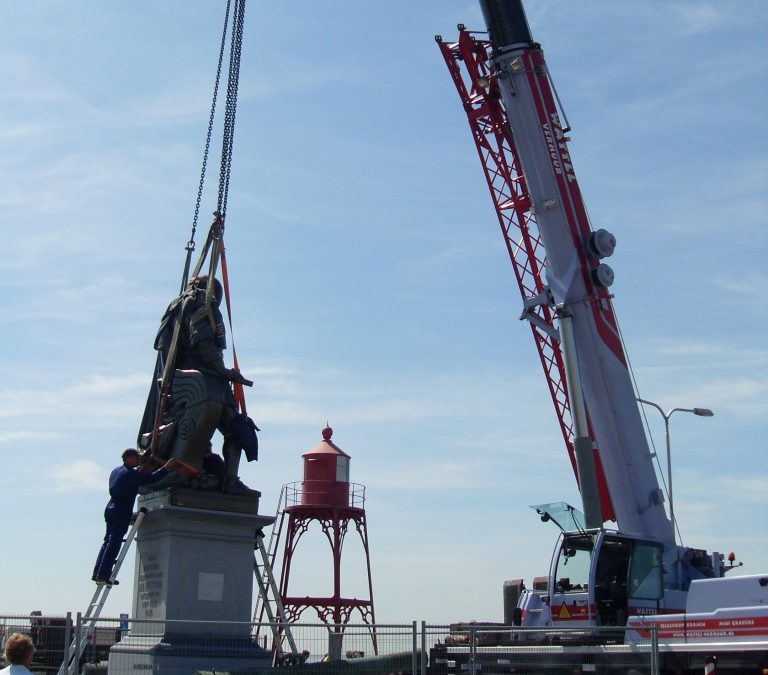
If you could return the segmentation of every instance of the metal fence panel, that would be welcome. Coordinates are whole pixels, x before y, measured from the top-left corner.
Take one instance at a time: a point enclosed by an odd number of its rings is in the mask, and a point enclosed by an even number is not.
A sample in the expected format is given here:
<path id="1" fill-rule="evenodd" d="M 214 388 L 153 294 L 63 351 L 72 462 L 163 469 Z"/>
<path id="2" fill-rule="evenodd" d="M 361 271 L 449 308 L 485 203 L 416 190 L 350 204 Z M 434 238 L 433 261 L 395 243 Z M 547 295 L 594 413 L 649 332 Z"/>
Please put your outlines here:
<path id="1" fill-rule="evenodd" d="M 555 629 L 525 628 L 475 624 L 456 624 L 451 626 L 431 626 L 426 628 L 432 638 L 429 654 L 428 675 L 453 675 L 476 672 L 491 675 L 515 673 L 551 673 L 555 675 L 570 675 L 574 673 L 620 673 L 624 675 L 657 675 L 654 647 L 651 643 L 630 646 L 624 644 L 624 628 Z"/>
<path id="2" fill-rule="evenodd" d="M 37 673 L 56 673 L 64 657 L 64 646 L 72 630 L 72 621 L 71 616 L 44 616 L 36 612 L 27 616 L 15 615 L 0 616 L 0 667 L 7 665 L 2 654 L 4 649 L 6 639 L 14 633 L 21 633 L 31 637 L 35 646 L 35 654 L 33 664 L 33 671 Z"/>
<path id="3" fill-rule="evenodd" d="M 140 621 L 122 618 L 100 618 L 94 623 L 80 617 L 35 615 L 31 616 L 0 616 L 0 638 L 4 641 L 13 631 L 31 635 L 36 646 L 33 673 L 57 673 L 72 645 L 72 674 L 123 675 L 158 671 L 167 675 L 203 673 L 258 675 L 276 671 L 282 675 L 324 673 L 350 674 L 363 673 L 430 675 L 456 675 L 476 672 L 490 675 L 526 672 L 570 675 L 575 672 L 658 675 L 658 646 L 653 634 L 646 644 L 624 645 L 624 629 L 531 629 L 479 624 L 432 625 L 426 623 L 330 626 L 322 623 L 295 623 L 290 628 L 299 653 L 292 655 L 285 640 L 277 651 L 271 624 L 265 624 L 151 620 Z"/>

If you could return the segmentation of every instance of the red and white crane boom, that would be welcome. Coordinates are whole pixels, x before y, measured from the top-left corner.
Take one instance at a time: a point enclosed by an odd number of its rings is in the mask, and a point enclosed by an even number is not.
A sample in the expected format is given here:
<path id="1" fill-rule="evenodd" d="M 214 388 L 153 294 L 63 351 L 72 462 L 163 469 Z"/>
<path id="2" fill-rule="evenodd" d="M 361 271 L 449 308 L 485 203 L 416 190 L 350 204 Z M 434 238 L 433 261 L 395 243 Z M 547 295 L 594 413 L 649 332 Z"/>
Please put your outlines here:
<path id="1" fill-rule="evenodd" d="M 568 444 L 574 446 L 575 462 L 588 527 L 600 527 L 605 520 L 615 519 L 621 532 L 650 537 L 673 546 L 675 533 L 666 512 L 647 443 L 608 288 L 614 276 L 602 259 L 612 254 L 615 240 L 606 230 L 592 231 L 573 167 L 555 95 L 540 45 L 532 41 L 520 2 L 481 2 L 490 31 L 490 41 L 476 39 L 462 27 L 457 43 L 439 43 L 467 111 L 523 298 L 525 316 L 530 319 L 553 398 Z M 560 395 L 566 382 L 569 388 L 564 402 Z"/>

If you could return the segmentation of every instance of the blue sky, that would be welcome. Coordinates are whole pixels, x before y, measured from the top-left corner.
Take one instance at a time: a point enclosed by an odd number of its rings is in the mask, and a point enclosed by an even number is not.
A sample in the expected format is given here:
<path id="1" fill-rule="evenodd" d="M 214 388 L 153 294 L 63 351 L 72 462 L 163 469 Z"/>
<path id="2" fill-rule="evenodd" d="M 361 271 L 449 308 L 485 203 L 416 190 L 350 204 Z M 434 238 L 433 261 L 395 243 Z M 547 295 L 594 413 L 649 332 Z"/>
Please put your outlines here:
<path id="1" fill-rule="evenodd" d="M 301 454 L 316 444 L 327 419 L 335 429 L 334 440 L 352 456 L 352 480 L 365 484 L 377 618 L 387 621 L 502 620 L 502 581 L 546 573 L 556 534 L 527 505 L 578 497 L 528 327 L 517 321 L 521 304 L 462 108 L 433 39 L 436 32 L 451 40 L 458 22 L 481 30 L 483 20 L 474 1 L 358 3 L 289 1 L 248 5 L 227 236 L 234 307 L 234 336 L 243 372 L 256 382 L 247 400 L 261 431 L 261 460 L 243 469 L 244 480 L 262 491 L 263 513 L 274 513 L 281 484 L 302 479 Z M 90 572 L 102 536 L 107 474 L 135 436 L 154 362 L 152 342 L 160 316 L 178 286 L 195 200 L 224 2 L 34 2 L 17 3 L 0 27 L 0 212 L 6 252 L 0 263 L 4 327 L 0 390 L 0 491 L 3 496 L 2 613 L 83 611 L 92 591 Z M 642 396 L 667 408 L 701 406 L 716 411 L 710 420 L 680 413 L 671 420 L 676 513 L 686 545 L 739 554 L 746 573 L 768 571 L 767 379 L 766 84 L 768 5 L 761 1 L 547 2 L 527 3 L 533 35 L 542 44 L 572 127 L 571 153 L 593 224 L 617 235 L 615 305 Z M 322 551 L 309 540 L 296 572 L 297 592 L 315 592 Z M 111 616 L 131 609 L 127 574 L 104 611 Z M 656 447 L 664 452 L 662 416 L 647 413 Z M 350 555 L 347 591 L 355 595 L 363 577 Z M 216 201 L 210 190 L 203 202 L 203 230 Z"/>

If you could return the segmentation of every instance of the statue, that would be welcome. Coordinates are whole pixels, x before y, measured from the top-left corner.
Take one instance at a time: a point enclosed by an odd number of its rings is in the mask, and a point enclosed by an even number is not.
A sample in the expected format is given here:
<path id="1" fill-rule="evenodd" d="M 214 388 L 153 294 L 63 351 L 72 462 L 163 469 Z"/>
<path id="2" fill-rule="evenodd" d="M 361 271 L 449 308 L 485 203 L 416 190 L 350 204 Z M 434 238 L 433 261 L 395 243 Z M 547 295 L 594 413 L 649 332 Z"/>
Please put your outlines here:
<path id="1" fill-rule="evenodd" d="M 221 283 L 214 277 L 212 290 L 208 293 L 208 276 L 198 276 L 191 280 L 182 294 L 171 302 L 162 319 L 154 344 L 158 354 L 154 381 L 163 384 L 163 392 L 154 382 L 150 391 L 140 429 L 138 446 L 145 451 L 144 456 L 158 460 L 179 459 L 198 473 L 184 481 L 185 485 L 211 490 L 219 483 L 214 477 L 204 472 L 203 459 L 210 451 L 210 441 L 217 428 L 224 437 L 223 451 L 225 467 L 224 493 L 249 494 L 253 492 L 238 477 L 241 454 L 245 454 L 248 461 L 256 461 L 258 453 L 257 428 L 250 418 L 238 411 L 231 383 L 253 385 L 237 371 L 224 366 L 222 353 L 226 346 L 225 327 L 219 306 L 223 296 Z M 180 481 L 181 477 L 175 474 L 167 480 Z"/>

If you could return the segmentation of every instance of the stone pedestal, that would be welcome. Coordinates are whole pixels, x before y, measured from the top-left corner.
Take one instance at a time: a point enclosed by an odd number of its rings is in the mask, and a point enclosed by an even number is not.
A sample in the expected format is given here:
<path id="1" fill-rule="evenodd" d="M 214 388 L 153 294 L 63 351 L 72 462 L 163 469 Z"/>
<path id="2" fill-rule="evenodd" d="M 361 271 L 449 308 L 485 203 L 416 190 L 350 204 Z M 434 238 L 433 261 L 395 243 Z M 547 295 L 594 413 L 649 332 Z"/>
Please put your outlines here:
<path id="1" fill-rule="evenodd" d="M 168 488 L 141 495 L 137 505 L 148 510 L 138 533 L 132 622 L 130 633 L 110 649 L 109 673 L 156 671 L 188 675 L 199 670 L 225 671 L 250 668 L 270 664 L 271 656 L 251 639 L 251 615 L 254 575 L 254 546 L 256 529 L 273 523 L 274 518 L 258 515 L 258 494 L 239 496 L 177 488 Z"/>

